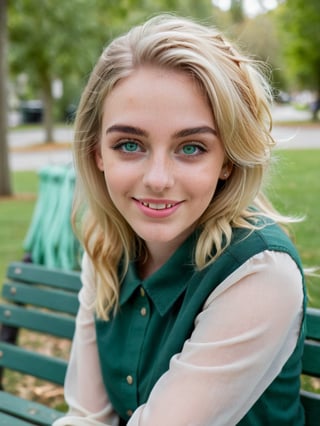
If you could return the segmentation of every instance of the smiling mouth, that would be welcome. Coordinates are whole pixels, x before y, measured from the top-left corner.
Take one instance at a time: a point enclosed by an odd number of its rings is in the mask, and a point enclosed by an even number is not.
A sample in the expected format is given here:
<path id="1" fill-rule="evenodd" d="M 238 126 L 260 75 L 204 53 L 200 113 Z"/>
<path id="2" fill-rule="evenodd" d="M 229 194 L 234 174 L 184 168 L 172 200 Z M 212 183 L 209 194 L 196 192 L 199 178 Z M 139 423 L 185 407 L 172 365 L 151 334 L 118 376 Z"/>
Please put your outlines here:
<path id="1" fill-rule="evenodd" d="M 177 204 L 173 204 L 157 203 L 149 203 L 141 201 L 140 202 L 141 204 L 146 207 L 155 210 L 162 210 L 169 209 L 175 206 Z"/>

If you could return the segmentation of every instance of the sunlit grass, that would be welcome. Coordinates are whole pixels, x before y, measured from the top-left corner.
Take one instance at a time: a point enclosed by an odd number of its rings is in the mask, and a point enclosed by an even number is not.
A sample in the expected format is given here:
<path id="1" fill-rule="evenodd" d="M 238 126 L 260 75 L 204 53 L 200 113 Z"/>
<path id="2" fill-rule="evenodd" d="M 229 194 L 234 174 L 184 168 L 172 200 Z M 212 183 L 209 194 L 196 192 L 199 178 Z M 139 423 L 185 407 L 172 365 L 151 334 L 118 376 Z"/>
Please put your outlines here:
<path id="1" fill-rule="evenodd" d="M 277 159 L 274 169 L 274 175 L 268 190 L 269 195 L 277 208 L 283 213 L 305 219 L 291 226 L 295 242 L 305 267 L 320 267 L 320 232 L 319 209 L 320 185 L 319 173 L 320 155 L 320 150 L 309 150 L 288 150 L 278 151 L 276 155 Z M 307 278 L 307 282 L 310 296 L 309 304 L 320 308 L 320 278 Z"/>
<path id="2" fill-rule="evenodd" d="M 0 276 L 2 284 L 5 274 L 5 270 L 8 263 L 13 260 L 21 260 L 23 256 L 23 242 L 30 224 L 37 195 L 38 185 L 38 175 L 34 172 L 18 172 L 12 174 L 12 180 L 14 191 L 14 196 L 9 198 L 0 198 Z"/>

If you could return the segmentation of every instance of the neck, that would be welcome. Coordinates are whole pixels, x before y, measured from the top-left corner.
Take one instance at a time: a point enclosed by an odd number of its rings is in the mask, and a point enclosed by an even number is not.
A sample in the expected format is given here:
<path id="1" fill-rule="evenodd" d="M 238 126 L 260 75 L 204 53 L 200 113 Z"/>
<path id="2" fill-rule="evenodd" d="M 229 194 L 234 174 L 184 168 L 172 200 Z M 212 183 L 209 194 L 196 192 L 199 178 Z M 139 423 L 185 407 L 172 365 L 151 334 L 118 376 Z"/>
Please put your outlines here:
<path id="1" fill-rule="evenodd" d="M 181 234 L 176 238 L 169 241 L 158 242 L 149 241 L 145 241 L 146 251 L 147 249 L 145 260 L 142 260 L 139 265 L 139 274 L 141 279 L 145 279 L 151 275 L 163 266 L 183 243 L 194 230 L 191 228 L 185 232 Z"/>
<path id="2" fill-rule="evenodd" d="M 139 274 L 142 279 L 145 279 L 151 275 L 163 266 L 177 249 L 175 245 L 171 246 L 170 243 L 165 243 L 161 244 L 157 244 L 155 248 L 152 244 L 147 244 L 147 252 L 146 259 L 140 262 L 139 267 Z"/>

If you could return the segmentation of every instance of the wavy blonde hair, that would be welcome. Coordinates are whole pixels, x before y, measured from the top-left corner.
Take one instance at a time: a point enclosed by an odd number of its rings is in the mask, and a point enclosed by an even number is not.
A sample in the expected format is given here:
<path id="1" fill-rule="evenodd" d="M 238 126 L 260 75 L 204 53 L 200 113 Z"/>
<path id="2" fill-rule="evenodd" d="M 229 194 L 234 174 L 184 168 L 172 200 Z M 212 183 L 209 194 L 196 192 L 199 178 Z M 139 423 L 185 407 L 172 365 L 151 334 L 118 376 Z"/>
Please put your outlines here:
<path id="1" fill-rule="evenodd" d="M 195 250 L 195 266 L 200 269 L 212 262 L 230 243 L 233 227 L 242 227 L 254 229 L 257 225 L 255 221 L 256 214 L 268 216 L 282 224 L 287 220 L 276 212 L 262 193 L 264 177 L 270 162 L 270 154 L 274 141 L 270 134 L 272 122 L 269 107 L 271 94 L 265 79 L 254 62 L 240 53 L 214 28 L 202 25 L 187 19 L 168 15 L 161 15 L 150 19 L 144 24 L 131 29 L 128 33 L 116 39 L 104 50 L 95 67 L 84 90 L 77 113 L 75 129 L 74 154 L 77 178 L 73 216 L 74 226 L 94 266 L 97 291 L 95 306 L 98 317 L 108 320 L 112 308 L 117 308 L 121 281 L 130 261 L 138 255 L 147 255 L 144 245 L 117 210 L 109 196 L 103 175 L 96 165 L 95 152 L 100 137 L 103 103 L 118 81 L 129 76 L 137 68 L 148 65 L 184 72 L 192 76 L 205 93 L 211 107 L 218 134 L 224 146 L 227 159 L 233 166 L 231 176 L 220 185 L 212 201 L 198 223 L 201 230 Z M 119 277 L 120 263 L 122 273 Z"/>

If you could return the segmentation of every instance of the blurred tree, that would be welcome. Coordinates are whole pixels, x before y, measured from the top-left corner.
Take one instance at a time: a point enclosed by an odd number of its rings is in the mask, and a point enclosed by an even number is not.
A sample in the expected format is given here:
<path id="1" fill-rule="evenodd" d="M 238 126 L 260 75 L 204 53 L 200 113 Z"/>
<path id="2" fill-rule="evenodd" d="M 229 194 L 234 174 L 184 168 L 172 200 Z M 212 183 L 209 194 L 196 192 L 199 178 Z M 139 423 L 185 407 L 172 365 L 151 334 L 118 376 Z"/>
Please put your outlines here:
<path id="1" fill-rule="evenodd" d="M 277 89 L 285 87 L 285 79 L 282 71 L 283 67 L 282 57 L 280 51 L 278 35 L 273 12 L 267 10 L 264 4 L 264 0 L 259 0 L 260 7 L 263 12 L 251 18 L 245 13 L 243 1 L 233 0 L 230 5 L 230 9 L 226 11 L 214 10 L 214 21 L 219 28 L 232 40 L 238 45 L 241 51 L 258 61 L 262 61 L 266 66 L 261 67 L 270 83 Z"/>
<path id="2" fill-rule="evenodd" d="M 230 8 L 230 12 L 232 19 L 233 22 L 235 23 L 239 23 L 243 21 L 244 21 L 245 17 L 244 10 L 244 4 L 243 0 L 231 0 Z"/>
<path id="3" fill-rule="evenodd" d="M 85 0 L 72 0 L 58 3 L 53 0 L 13 0 L 10 4 L 9 14 L 10 58 L 11 69 L 15 74 L 26 73 L 33 87 L 41 90 L 44 107 L 44 121 L 46 132 L 46 141 L 53 141 L 53 102 L 52 85 L 54 80 L 61 79 L 68 91 L 74 93 L 79 83 L 79 76 L 88 74 L 102 48 L 111 38 L 152 14 L 161 11 L 174 11 L 192 16 L 206 18 L 211 14 L 212 8 L 210 0 L 150 0 L 93 0 L 89 2 Z"/>
<path id="4" fill-rule="evenodd" d="M 1 0 L 0 3 L 0 196 L 7 195 L 5 196 L 11 195 L 12 192 L 9 169 L 8 148 L 7 141 L 8 109 L 7 76 L 7 0 Z"/>
<path id="5" fill-rule="evenodd" d="M 164 11 L 173 12 L 185 16 L 202 19 L 211 19 L 212 14 L 213 10 L 212 2 L 209 0 L 155 0 L 157 1 L 147 0 L 149 12 Z"/>
<path id="6" fill-rule="evenodd" d="M 45 138 L 46 142 L 53 141 L 53 95 L 52 88 L 54 80 L 59 79 L 63 81 L 72 77 L 75 73 L 84 68 L 92 61 L 94 55 L 92 41 L 95 28 L 95 16 L 92 16 L 92 9 L 89 5 L 95 3 L 82 0 L 74 0 L 57 4 L 54 0 L 44 0 L 40 2 L 36 0 L 15 0 L 9 3 L 9 22 L 10 58 L 11 72 L 16 73 L 26 73 L 31 84 L 41 92 L 44 108 L 44 122 L 46 133 Z"/>
<path id="7" fill-rule="evenodd" d="M 265 70 L 270 81 L 275 88 L 285 88 L 286 83 L 283 71 L 284 67 L 282 58 L 277 29 L 273 15 L 273 12 L 259 14 L 253 18 L 246 18 L 238 24 L 232 27 L 232 33 L 234 38 L 237 38 L 240 46 L 244 51 L 254 58 L 267 64 L 268 66 Z"/>
<path id="8" fill-rule="evenodd" d="M 286 0 L 280 4 L 277 10 L 277 19 L 281 36 L 281 40 L 284 54 L 287 62 L 287 73 L 292 83 L 299 89 L 310 89 L 320 92 L 320 52 L 319 48 L 320 42 L 320 33 L 319 29 L 320 19 L 320 0 Z"/>

